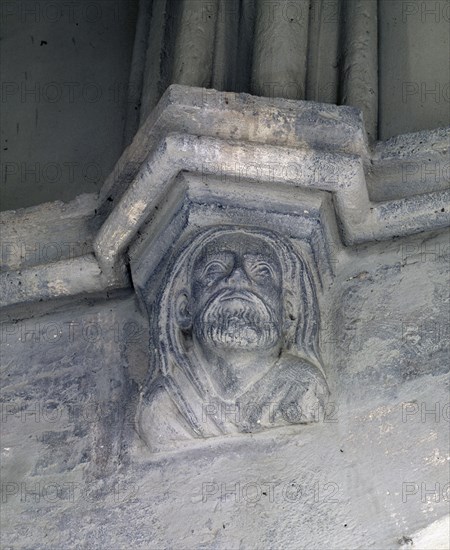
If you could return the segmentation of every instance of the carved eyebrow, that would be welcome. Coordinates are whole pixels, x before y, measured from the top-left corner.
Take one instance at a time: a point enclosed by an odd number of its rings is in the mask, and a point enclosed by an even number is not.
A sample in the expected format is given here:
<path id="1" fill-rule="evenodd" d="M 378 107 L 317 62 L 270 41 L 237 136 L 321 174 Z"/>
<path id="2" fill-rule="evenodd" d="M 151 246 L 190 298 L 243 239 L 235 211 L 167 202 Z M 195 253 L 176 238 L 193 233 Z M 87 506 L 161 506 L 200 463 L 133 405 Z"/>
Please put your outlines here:
<path id="1" fill-rule="evenodd" d="M 274 269 L 272 265 L 271 265 L 267 262 L 263 260 L 258 260 L 258 259 L 253 263 L 251 263 L 249 267 L 251 271 L 255 271 L 262 267 L 267 269 L 269 270 L 272 277 L 275 278 L 276 274 Z"/>
<path id="2" fill-rule="evenodd" d="M 206 264 L 202 270 L 202 276 L 204 276 L 210 267 L 214 265 L 215 264 L 219 265 L 224 271 L 228 269 L 229 266 L 223 261 L 222 261 L 218 259 L 214 259 L 206 263 Z"/>

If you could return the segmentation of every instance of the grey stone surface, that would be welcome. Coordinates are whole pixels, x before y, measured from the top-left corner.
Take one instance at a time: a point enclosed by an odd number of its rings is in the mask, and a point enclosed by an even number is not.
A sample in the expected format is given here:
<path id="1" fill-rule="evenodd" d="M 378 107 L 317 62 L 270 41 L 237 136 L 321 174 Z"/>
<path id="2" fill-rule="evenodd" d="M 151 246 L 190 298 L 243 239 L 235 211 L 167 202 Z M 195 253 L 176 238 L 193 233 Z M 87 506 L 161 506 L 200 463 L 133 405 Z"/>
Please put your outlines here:
<path id="1" fill-rule="evenodd" d="M 1 6 L 2 43 L 0 54 L 0 63 L 2 68 L 0 112 L 1 120 L 1 210 L 24 208 L 55 200 L 70 201 L 80 194 L 97 192 L 122 152 L 122 142 L 128 96 L 128 86 L 138 0 L 68 0 L 62 3 L 49 0 L 5 0 Z"/>
<path id="2" fill-rule="evenodd" d="M 384 140 L 396 135 L 441 127 L 448 127 L 450 122 L 450 67 L 448 62 L 450 9 L 447 1 L 424 0 L 419 2 L 393 2 L 389 0 L 380 0 L 379 7 L 380 105 L 379 139 Z"/>
<path id="3" fill-rule="evenodd" d="M 155 300 L 146 301 L 147 289 L 142 292 L 151 316 L 156 316 L 149 346 L 156 350 L 139 407 L 138 425 L 141 436 L 151 450 L 170 450 L 181 440 L 211 437 L 224 434 L 251 433 L 288 424 L 308 424 L 324 413 L 329 393 L 321 360 L 318 340 L 320 321 L 316 285 L 307 259 L 297 254 L 289 241 L 262 228 L 229 226 L 205 229 L 174 254 L 175 262 L 168 266 L 163 286 Z M 151 273 L 151 287 L 155 279 Z"/>
<path id="4" fill-rule="evenodd" d="M 270 99 L 285 97 L 351 105 L 362 110 L 369 136 L 383 140 L 407 133 L 449 126 L 448 7 L 447 0 L 375 1 L 308 0 L 282 1 L 227 0 L 222 2 L 203 0 L 140 0 L 137 25 L 138 0 L 67 0 L 64 5 L 48 0 L 4 0 L 0 14 L 4 29 L 2 45 L 2 137 L 2 209 L 26 207 L 47 201 L 72 199 L 79 194 L 97 192 L 121 153 L 123 128 L 125 145 L 130 143 L 139 125 L 143 125 L 172 82 L 213 88 L 221 91 L 258 93 Z"/>
<path id="5" fill-rule="evenodd" d="M 151 456 L 133 429 L 139 389 L 146 382 L 148 331 L 145 311 L 138 311 L 134 298 L 125 296 L 115 301 L 76 305 L 42 316 L 18 319 L 16 323 L 3 327 L 2 374 L 5 381 L 2 430 L 3 500 L 2 505 L 3 545 L 15 548 L 128 548 L 271 548 L 395 548 L 440 518 L 445 530 L 448 501 L 448 235 L 442 233 L 365 246 L 337 258 L 335 283 L 326 285 L 320 309 L 323 315 L 321 338 L 331 395 L 327 416 L 310 425 L 279 428 L 257 434 L 201 441 L 182 451 Z"/>
<path id="6" fill-rule="evenodd" d="M 95 194 L 90 195 L 80 195 L 74 200 L 69 203 L 57 202 L 44 204 L 37 207 L 17 210 L 7 211 L 0 214 L 0 221 L 2 245 L 1 271 L 17 270 L 77 257 L 93 252 L 92 241 L 101 221 L 95 214 L 97 203 L 97 198 Z"/>
<path id="7" fill-rule="evenodd" d="M 1 280 L 6 305 L 1 330 L 2 419 L 2 544 L 7 548 L 273 548 L 392 549 L 403 547 L 445 549 L 449 493 L 449 272 L 448 191 L 441 181 L 413 174 L 410 189 L 402 179 L 414 163 L 446 162 L 445 130 L 409 135 L 369 149 L 357 110 L 285 100 L 272 101 L 174 86 L 130 146 L 99 197 L 83 197 L 71 205 L 53 204 L 2 216 L 8 227 L 9 255 Z M 251 348 L 256 316 L 270 306 L 295 337 L 272 341 L 281 358 L 266 350 L 228 385 L 234 370 L 220 363 L 206 340 L 189 347 L 189 335 L 207 326 L 202 304 L 208 292 L 202 285 L 207 275 L 198 276 L 207 243 L 215 245 L 208 255 L 229 264 L 230 282 L 216 281 L 216 291 L 260 292 L 253 315 L 240 315 L 242 304 L 235 296 L 232 306 L 237 312 L 223 338 L 236 344 L 241 359 L 243 345 Z M 283 401 L 290 381 L 282 376 L 291 368 L 296 404 L 306 405 L 302 391 L 311 385 L 304 371 L 313 365 L 330 394 L 307 422 L 255 422 L 243 427 L 227 416 L 221 428 L 200 414 L 212 394 L 233 403 L 264 368 L 272 378 L 263 390 L 255 386 L 256 400 L 275 390 Z M 206 356 L 194 376 L 176 377 L 183 403 L 197 411 L 197 424 L 207 437 L 195 437 L 187 422 L 187 437 L 168 450 L 155 440 L 155 433 L 180 426 L 187 418 L 158 400 L 158 376 L 174 373 L 180 362 L 192 367 L 193 350 Z M 18 243 L 48 245 L 50 236 L 59 246 L 67 240 L 86 245 L 89 251 L 53 259 L 23 255 Z M 254 256 L 276 275 L 271 283 L 249 284 L 247 254 Z M 283 264 L 283 251 L 293 251 L 298 279 Z M 275 171 L 295 162 L 301 171 Z M 277 335 L 284 331 L 274 323 L 267 334 Z M 41 217 L 42 223 L 34 236 L 29 229 Z M 221 358 L 231 364 L 230 349 Z M 195 389 L 196 378 L 207 395 Z"/>
<path id="8" fill-rule="evenodd" d="M 288 100 L 272 100 L 173 85 L 125 151 L 99 194 L 94 221 L 86 217 L 84 232 L 93 235 L 86 243 L 85 250 L 93 248 L 95 257 L 86 253 L 85 280 L 73 281 L 73 259 L 64 257 L 51 268 L 52 276 L 62 283 L 41 286 L 40 299 L 129 286 L 126 250 L 145 228 L 152 225 L 158 210 L 178 197 L 169 209 L 175 210 L 184 202 L 189 209 L 188 187 L 178 177 L 181 172 L 201 173 L 203 178 L 218 176 L 223 181 L 233 182 L 234 201 L 241 201 L 248 192 L 244 190 L 253 182 L 265 186 L 272 185 L 274 201 L 283 188 L 300 188 L 307 194 L 320 191 L 332 193 L 335 213 L 329 213 L 323 221 L 326 225 L 336 218 L 343 243 L 347 245 L 378 240 L 446 227 L 449 223 L 448 152 L 448 129 L 408 135 L 369 149 L 361 116 L 356 109 Z M 37 276 L 34 271 L 21 273 L 17 270 L 0 276 L 5 295 L 4 304 L 16 304 L 29 298 L 22 288 L 22 275 L 29 280 Z M 97 223 L 102 225 L 94 237 L 90 226 Z M 24 235 L 28 229 L 24 219 L 19 234 Z M 77 216 L 76 205 L 67 208 Z M 83 262 L 78 255 L 74 262 Z M 81 204 L 80 219 L 84 216 Z M 4 214 L 6 221 L 12 216 Z"/>

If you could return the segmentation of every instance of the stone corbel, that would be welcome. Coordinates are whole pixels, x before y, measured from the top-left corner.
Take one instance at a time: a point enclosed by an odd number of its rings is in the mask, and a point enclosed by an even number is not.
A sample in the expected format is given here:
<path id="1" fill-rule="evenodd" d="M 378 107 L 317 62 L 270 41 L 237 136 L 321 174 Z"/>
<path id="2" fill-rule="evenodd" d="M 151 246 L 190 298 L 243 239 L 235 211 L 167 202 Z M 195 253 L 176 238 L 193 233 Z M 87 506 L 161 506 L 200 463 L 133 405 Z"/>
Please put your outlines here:
<path id="1" fill-rule="evenodd" d="M 78 222 L 83 229 L 96 226 L 95 220 L 104 220 L 100 228 L 89 233 L 87 253 L 48 262 L 40 260 L 33 265 L 19 259 L 1 275 L 2 305 L 11 305 L 130 286 L 127 251 L 144 227 L 148 229 L 158 209 L 182 184 L 181 172 L 233 181 L 237 199 L 247 186 L 272 186 L 274 202 L 278 193 L 290 189 L 300 211 L 306 210 L 300 193 L 332 196 L 334 206 L 318 224 L 339 227 L 342 247 L 446 228 L 450 223 L 450 192 L 444 169 L 448 160 L 448 130 L 437 130 L 403 136 L 369 149 L 360 112 L 356 109 L 301 101 L 262 98 L 174 85 L 169 88 L 120 159 L 95 202 L 90 217 L 83 214 Z M 423 176 L 413 190 L 407 188 L 404 179 L 408 172 L 408 164 L 422 167 Z M 427 167 L 440 165 L 442 174 L 440 180 L 428 177 Z M 26 240 L 27 225 L 19 223 L 14 232 Z M 11 212 L 2 216 L 11 220 Z"/>

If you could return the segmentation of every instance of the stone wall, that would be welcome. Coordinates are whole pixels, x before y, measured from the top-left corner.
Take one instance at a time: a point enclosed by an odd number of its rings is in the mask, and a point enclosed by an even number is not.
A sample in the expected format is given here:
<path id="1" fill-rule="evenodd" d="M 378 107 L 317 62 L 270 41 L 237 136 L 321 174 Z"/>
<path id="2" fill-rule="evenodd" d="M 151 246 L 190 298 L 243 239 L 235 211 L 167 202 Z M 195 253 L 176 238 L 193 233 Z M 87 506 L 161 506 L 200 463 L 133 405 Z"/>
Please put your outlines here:
<path id="1" fill-rule="evenodd" d="M 446 0 L 376 1 L 309 0 L 292 2 L 237 0 L 140 1 L 110 0 L 68 2 L 61 8 L 51 1 L 23 0 L 3 3 L 1 15 L 5 30 L 2 45 L 2 210 L 26 207 L 53 200 L 69 201 L 81 193 L 97 193 L 120 155 L 124 144 L 128 145 L 170 84 L 175 83 L 271 97 L 281 97 L 355 106 L 362 110 L 369 138 L 385 140 L 400 134 L 448 126 L 450 72 L 447 61 L 449 12 Z"/>
<path id="2" fill-rule="evenodd" d="M 370 146 L 360 111 L 351 107 L 221 92 L 175 85 L 168 89 L 119 161 L 98 195 L 82 195 L 69 204 L 55 203 L 2 214 L 1 326 L 2 542 L 5 548 L 334 548 L 418 548 L 436 550 L 448 548 L 449 453 L 449 194 L 446 175 L 448 131 L 438 130 L 411 134 Z M 240 287 L 249 254 L 278 280 L 275 309 L 280 312 L 278 349 L 266 388 L 276 396 L 262 405 L 277 405 L 277 391 L 303 390 L 302 399 L 278 427 L 267 425 L 206 437 L 201 424 L 237 427 L 236 408 L 218 408 L 218 403 L 234 404 L 232 399 L 217 401 L 214 387 L 206 397 L 199 391 L 214 379 L 211 361 L 196 391 L 194 372 L 185 376 L 177 411 L 155 398 L 177 387 L 174 374 L 197 345 L 190 322 L 189 284 L 196 269 L 184 267 L 204 253 L 194 246 L 198 238 L 219 229 L 231 237 L 211 252 L 239 258 L 225 275 L 230 291 Z M 194 436 L 183 422 L 194 408 L 205 413 Z M 251 329 L 271 286 L 260 283 L 259 309 L 244 318 Z M 152 435 L 147 437 L 140 419 L 149 405 Z M 157 449 L 160 434 L 176 441 L 171 450 Z M 253 236 L 251 255 L 235 234 Z M 250 365 L 258 372 L 267 355 L 257 347 L 258 361 Z M 231 327 L 243 305 L 234 296 Z M 318 385 L 329 387 L 322 403 L 316 398 Z M 226 333 L 245 350 L 242 333 Z M 294 414 L 300 405 L 309 406 L 307 419 Z M 259 234 L 261 249 L 254 247 Z"/>
<path id="3" fill-rule="evenodd" d="M 59 200 L 70 201 L 79 194 L 97 192 L 122 152 L 122 144 L 127 105 L 129 75 L 136 19 L 137 3 L 133 0 L 108 0 L 55 2 L 46 0 L 3 1 L 0 12 L 2 31 L 1 64 L 2 68 L 1 101 L 1 210 L 8 210 L 32 206 L 48 201 Z"/>

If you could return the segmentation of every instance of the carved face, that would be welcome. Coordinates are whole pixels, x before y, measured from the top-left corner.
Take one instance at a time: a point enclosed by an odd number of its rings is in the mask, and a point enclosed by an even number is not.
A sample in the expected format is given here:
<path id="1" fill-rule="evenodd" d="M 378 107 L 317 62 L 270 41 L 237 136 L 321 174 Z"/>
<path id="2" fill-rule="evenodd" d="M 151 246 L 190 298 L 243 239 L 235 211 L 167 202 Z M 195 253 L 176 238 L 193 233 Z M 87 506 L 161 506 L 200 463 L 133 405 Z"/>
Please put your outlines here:
<path id="1" fill-rule="evenodd" d="M 275 250 L 262 239 L 243 233 L 238 233 L 223 235 L 208 243 L 199 254 L 194 264 L 189 308 L 194 333 L 199 343 L 204 346 L 246 350 L 267 349 L 277 346 L 281 338 L 282 313 L 282 269 Z"/>

